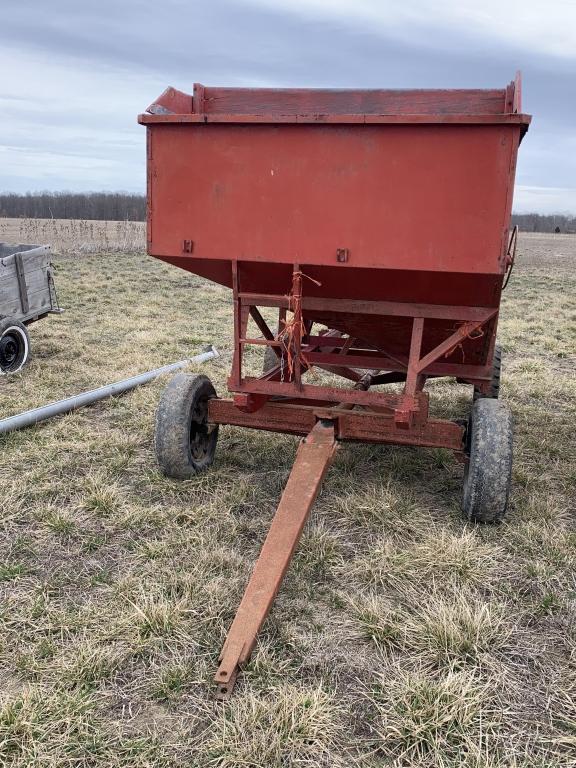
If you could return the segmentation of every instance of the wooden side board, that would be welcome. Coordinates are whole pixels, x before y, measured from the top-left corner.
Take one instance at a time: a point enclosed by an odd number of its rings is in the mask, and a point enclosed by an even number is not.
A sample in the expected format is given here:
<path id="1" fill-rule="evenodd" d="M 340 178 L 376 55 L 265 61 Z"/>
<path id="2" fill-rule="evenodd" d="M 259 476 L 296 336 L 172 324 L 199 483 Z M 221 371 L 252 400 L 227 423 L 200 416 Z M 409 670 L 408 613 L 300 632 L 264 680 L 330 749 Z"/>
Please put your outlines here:
<path id="1" fill-rule="evenodd" d="M 33 249 L 28 252 L 24 251 L 0 257 L 0 317 L 11 317 L 22 321 L 26 321 L 55 310 L 53 290 L 51 286 L 50 261 L 50 251 L 40 251 Z"/>

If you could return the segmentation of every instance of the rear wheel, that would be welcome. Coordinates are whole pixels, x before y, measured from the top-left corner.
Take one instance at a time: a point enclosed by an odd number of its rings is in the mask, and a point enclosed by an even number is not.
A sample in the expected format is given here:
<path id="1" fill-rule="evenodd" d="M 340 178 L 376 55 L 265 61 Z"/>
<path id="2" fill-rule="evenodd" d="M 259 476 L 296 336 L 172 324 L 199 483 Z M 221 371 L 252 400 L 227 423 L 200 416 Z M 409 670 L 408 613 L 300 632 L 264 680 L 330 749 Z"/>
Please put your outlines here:
<path id="1" fill-rule="evenodd" d="M 155 449 L 158 462 L 163 473 L 168 476 L 178 479 L 188 479 L 209 467 L 213 462 L 218 436 L 218 427 L 208 425 L 208 401 L 217 396 L 211 380 L 203 375 L 180 373 L 173 377 L 163 391 L 156 414 L 155 437 Z"/>
<path id="2" fill-rule="evenodd" d="M 279 364 L 279 359 L 275 352 L 273 347 L 267 346 L 265 351 L 263 363 L 262 372 L 265 373 L 275 367 Z"/>
<path id="3" fill-rule="evenodd" d="M 465 469 L 463 496 L 463 512 L 467 519 L 473 522 L 490 523 L 500 522 L 504 517 L 506 512 L 511 484 L 513 428 L 511 411 L 505 403 L 494 399 L 482 398 L 474 402 L 468 425 L 467 443 L 469 454 Z"/>
<path id="4" fill-rule="evenodd" d="M 279 348 L 277 347 L 266 346 L 264 356 L 262 370 L 263 375 L 275 367 L 280 364 L 280 359 L 276 352 Z M 279 309 L 279 315 L 276 329 L 275 338 L 278 339 L 281 329 L 285 327 L 285 310 Z"/>
<path id="5" fill-rule="evenodd" d="M 5 318 L 0 321 L 0 375 L 11 374 L 21 370 L 29 361 L 30 357 L 30 344 L 28 332 L 25 326 L 20 321 L 9 318 Z"/>
<path id="6" fill-rule="evenodd" d="M 474 400 L 485 398 L 497 399 L 499 397 L 502 362 L 502 350 L 500 344 L 495 344 L 490 387 L 488 393 L 484 394 L 476 387 L 474 389 Z"/>
<path id="7" fill-rule="evenodd" d="M 280 361 L 280 359 L 276 353 L 275 349 L 279 349 L 270 346 L 266 346 L 264 356 L 263 362 L 262 373 L 266 373 L 270 370 L 278 365 Z M 279 321 L 275 336 L 277 339 L 280 333 L 281 322 Z"/>

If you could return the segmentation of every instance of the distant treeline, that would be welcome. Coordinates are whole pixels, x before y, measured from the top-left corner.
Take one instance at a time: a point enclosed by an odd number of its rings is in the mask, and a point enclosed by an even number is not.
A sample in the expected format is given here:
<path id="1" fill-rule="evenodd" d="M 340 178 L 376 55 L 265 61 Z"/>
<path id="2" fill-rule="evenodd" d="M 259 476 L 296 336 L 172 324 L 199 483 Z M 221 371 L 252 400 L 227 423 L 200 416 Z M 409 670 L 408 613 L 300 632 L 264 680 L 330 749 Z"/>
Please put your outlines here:
<path id="1" fill-rule="evenodd" d="M 109 220 L 118 221 L 123 220 L 144 221 L 146 217 L 146 199 L 144 195 L 121 193 L 105 193 L 101 192 L 81 193 L 59 192 L 44 192 L 40 193 L 15 194 L 9 193 L 0 194 L 0 217 L 23 218 L 83 219 L 92 220 Z"/>
<path id="2" fill-rule="evenodd" d="M 0 217 L 105 220 L 123 220 L 144 221 L 146 217 L 146 199 L 144 195 L 121 193 L 105 193 L 101 192 L 83 193 L 57 192 L 43 192 L 20 194 L 8 193 L 0 194 Z M 512 215 L 512 223 L 518 225 L 521 231 L 530 232 L 576 232 L 576 217 L 565 215 L 543 215 L 535 213 Z"/>
<path id="3" fill-rule="evenodd" d="M 565 215 L 543 215 L 535 213 L 527 214 L 512 214 L 512 225 L 518 225 L 520 232 L 546 232 L 551 233 L 556 232 L 567 233 L 576 233 L 576 217 Z"/>

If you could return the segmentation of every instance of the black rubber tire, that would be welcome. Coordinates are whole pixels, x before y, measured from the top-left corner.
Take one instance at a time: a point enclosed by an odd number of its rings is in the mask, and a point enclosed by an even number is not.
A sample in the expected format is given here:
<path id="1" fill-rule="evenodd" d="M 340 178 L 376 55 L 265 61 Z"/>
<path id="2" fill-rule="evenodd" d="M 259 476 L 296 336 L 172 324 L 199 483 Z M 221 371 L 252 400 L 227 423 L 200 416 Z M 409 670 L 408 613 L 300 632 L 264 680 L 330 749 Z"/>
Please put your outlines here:
<path id="1" fill-rule="evenodd" d="M 267 346 L 265 350 L 262 369 L 262 374 L 267 372 L 278 365 L 279 359 L 273 347 Z M 280 326 L 278 325 L 276 332 L 276 336 L 278 336 Z"/>
<path id="2" fill-rule="evenodd" d="M 278 365 L 278 361 L 279 359 L 274 350 L 274 348 L 268 346 L 265 351 L 262 370 L 263 374 L 267 372 Z"/>
<path id="3" fill-rule="evenodd" d="M 500 344 L 495 344 L 492 371 L 492 375 L 489 392 L 487 394 L 483 394 L 475 386 L 473 399 L 476 400 L 484 398 L 498 399 L 500 391 L 500 386 L 502 363 L 502 350 Z"/>
<path id="4" fill-rule="evenodd" d="M 26 326 L 21 322 L 13 318 L 5 317 L 0 320 L 0 375 L 6 375 L 15 373 L 21 370 L 30 360 L 30 341 L 28 332 Z"/>
<path id="5" fill-rule="evenodd" d="M 465 517 L 472 522 L 495 523 L 502 521 L 506 513 L 511 484 L 513 453 L 513 424 L 511 411 L 503 401 L 487 398 L 479 398 L 473 405 L 468 425 L 467 442 L 469 453 L 465 468 L 462 507 Z"/>
<path id="6" fill-rule="evenodd" d="M 207 421 L 209 400 L 217 396 L 213 385 L 208 377 L 201 375 L 177 373 L 162 392 L 156 415 L 155 432 L 155 449 L 158 463 L 164 475 L 177 479 L 189 479 L 208 468 L 213 462 L 218 436 L 218 426 L 209 429 Z"/>

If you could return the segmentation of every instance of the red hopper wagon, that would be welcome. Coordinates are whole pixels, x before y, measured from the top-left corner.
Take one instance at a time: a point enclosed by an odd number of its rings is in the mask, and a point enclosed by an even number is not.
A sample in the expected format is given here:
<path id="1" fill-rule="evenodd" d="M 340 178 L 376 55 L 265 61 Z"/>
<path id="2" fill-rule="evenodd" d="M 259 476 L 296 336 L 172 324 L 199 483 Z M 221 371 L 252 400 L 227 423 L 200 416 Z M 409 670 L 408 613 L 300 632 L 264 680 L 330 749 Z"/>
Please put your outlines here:
<path id="1" fill-rule="evenodd" d="M 501 291 L 514 259 L 516 232 L 509 232 L 517 149 L 530 121 L 520 107 L 520 77 L 505 88 L 490 90 L 326 90 L 211 88 L 196 84 L 192 96 L 170 88 L 138 120 L 147 126 L 148 202 L 148 252 L 153 256 L 233 289 L 234 350 L 228 398 L 219 398 L 208 377 L 179 374 L 165 387 L 156 418 L 156 451 L 164 473 L 185 479 L 212 464 L 219 426 L 229 424 L 303 436 L 288 483 L 221 654 L 216 679 L 219 697 L 228 697 L 276 595 L 326 471 L 341 440 L 448 448 L 465 461 L 463 512 L 470 521 L 499 522 L 506 511 L 512 464 L 512 423 L 509 409 L 498 399 L 500 358 L 496 337 Z M 473 403 L 468 423 L 429 418 L 427 379 L 449 376 L 473 386 Z M 266 346 L 264 370 L 260 376 L 246 376 L 243 358 L 247 345 Z M 325 370 L 350 382 L 347 387 L 321 386 L 308 374 L 313 369 Z M 278 318 L 271 326 L 264 318 L 261 308 L 275 308 Z M 374 387 L 403 382 L 402 391 L 389 392 Z"/>

